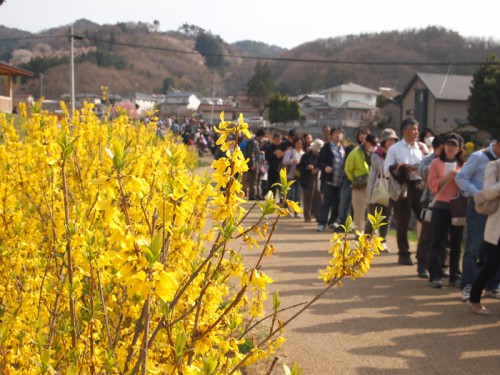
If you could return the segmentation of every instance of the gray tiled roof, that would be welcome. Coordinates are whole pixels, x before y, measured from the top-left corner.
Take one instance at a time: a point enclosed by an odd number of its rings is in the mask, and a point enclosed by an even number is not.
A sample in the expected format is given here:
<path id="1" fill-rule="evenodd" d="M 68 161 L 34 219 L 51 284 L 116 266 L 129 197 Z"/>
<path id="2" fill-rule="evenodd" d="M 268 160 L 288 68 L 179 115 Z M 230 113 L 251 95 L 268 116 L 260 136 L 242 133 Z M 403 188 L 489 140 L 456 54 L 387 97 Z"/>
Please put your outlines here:
<path id="1" fill-rule="evenodd" d="M 445 100 L 459 100 L 463 101 L 467 100 L 470 94 L 470 88 L 472 84 L 473 76 L 437 74 L 427 73 L 417 73 L 418 76 L 436 99 Z"/>

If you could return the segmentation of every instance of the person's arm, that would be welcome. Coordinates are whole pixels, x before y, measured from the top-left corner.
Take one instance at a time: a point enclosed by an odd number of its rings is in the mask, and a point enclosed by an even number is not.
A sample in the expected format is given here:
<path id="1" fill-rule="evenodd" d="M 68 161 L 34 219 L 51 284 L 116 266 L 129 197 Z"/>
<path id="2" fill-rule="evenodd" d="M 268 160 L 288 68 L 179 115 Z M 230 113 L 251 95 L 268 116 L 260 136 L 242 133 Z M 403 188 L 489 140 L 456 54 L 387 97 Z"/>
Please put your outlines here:
<path id="1" fill-rule="evenodd" d="M 348 156 L 345 162 L 345 166 L 344 168 L 346 176 L 347 177 L 349 181 L 353 181 L 354 177 L 355 164 L 356 158 L 356 153 L 357 149 L 356 149 L 352 151 L 351 151 Z"/>
<path id="2" fill-rule="evenodd" d="M 395 152 L 396 148 L 393 146 L 391 147 L 390 147 L 387 153 L 386 157 L 384 161 L 384 174 L 386 177 L 390 177 L 390 172 L 389 168 L 394 164 L 396 164 Z"/>
<path id="3" fill-rule="evenodd" d="M 468 197 L 475 197 L 480 190 L 472 183 L 472 177 L 476 172 L 477 167 L 479 162 L 482 155 L 473 153 L 469 158 L 455 177 L 455 181 L 457 185 L 464 195 Z"/>
<path id="4" fill-rule="evenodd" d="M 427 182 L 428 187 L 430 191 L 434 194 L 435 194 L 439 191 L 441 178 L 439 175 L 439 166 L 438 164 L 440 163 L 439 159 L 434 159 L 431 163 L 429 168 Z"/>
<path id="5" fill-rule="evenodd" d="M 292 150 L 288 150 L 284 155 L 282 162 L 285 166 L 288 166 L 292 165 L 293 152 Z"/>
<path id="6" fill-rule="evenodd" d="M 486 200 L 492 200 L 500 196 L 500 182 L 498 178 L 499 173 L 497 172 L 500 167 L 500 161 L 498 160 L 496 161 L 492 161 L 488 163 L 486 168 L 484 181 L 484 185 L 483 189 Z"/>

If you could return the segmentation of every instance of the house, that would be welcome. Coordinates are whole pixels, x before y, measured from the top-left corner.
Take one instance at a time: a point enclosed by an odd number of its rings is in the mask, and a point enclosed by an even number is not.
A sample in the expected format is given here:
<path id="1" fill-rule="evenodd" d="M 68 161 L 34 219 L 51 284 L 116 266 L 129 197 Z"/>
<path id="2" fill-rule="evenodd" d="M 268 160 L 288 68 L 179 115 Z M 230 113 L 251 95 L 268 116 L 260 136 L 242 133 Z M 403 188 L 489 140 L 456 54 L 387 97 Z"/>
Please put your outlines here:
<path id="1" fill-rule="evenodd" d="M 140 119 L 146 117 L 147 113 L 154 110 L 158 100 L 156 97 L 142 93 L 135 93 L 131 96 L 131 100 L 135 105 L 137 109 L 137 115 Z"/>
<path id="2" fill-rule="evenodd" d="M 306 122 L 309 126 L 314 125 L 320 126 L 329 125 L 344 127 L 356 127 L 374 122 L 377 116 L 378 111 L 376 106 L 378 91 L 355 84 L 351 82 L 320 91 L 318 94 L 307 94 L 299 99 L 299 103 L 301 111 Z"/>
<path id="3" fill-rule="evenodd" d="M 189 92 L 174 92 L 167 94 L 165 100 L 159 103 L 160 115 L 163 117 L 174 115 L 178 117 L 183 116 L 190 115 L 197 111 L 199 106 L 201 103 L 200 99 L 193 93 Z"/>
<path id="4" fill-rule="evenodd" d="M 0 62 L 0 112 L 12 113 L 13 107 L 13 77 L 18 76 L 33 77 L 34 73 L 15 66 Z"/>
<path id="5" fill-rule="evenodd" d="M 411 116 L 415 118 L 421 124 L 421 131 L 427 128 L 431 129 L 437 133 L 448 132 L 459 126 L 468 124 L 468 99 L 473 76 L 427 73 L 417 73 L 407 85 L 402 94 L 402 119 Z"/>
<path id="6" fill-rule="evenodd" d="M 376 107 L 377 96 L 380 95 L 378 91 L 349 82 L 350 83 L 344 84 L 320 91 L 326 98 L 327 102 L 334 107 L 338 107 L 347 102 L 358 102 L 363 103 L 372 108 Z"/>

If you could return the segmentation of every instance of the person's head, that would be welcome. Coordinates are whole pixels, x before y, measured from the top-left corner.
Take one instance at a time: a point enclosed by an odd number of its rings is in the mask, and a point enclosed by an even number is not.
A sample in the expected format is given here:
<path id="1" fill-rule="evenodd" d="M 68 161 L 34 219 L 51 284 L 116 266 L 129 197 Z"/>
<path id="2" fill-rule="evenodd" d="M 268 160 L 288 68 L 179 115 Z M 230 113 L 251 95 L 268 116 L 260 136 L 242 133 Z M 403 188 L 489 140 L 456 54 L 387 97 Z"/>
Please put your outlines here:
<path id="1" fill-rule="evenodd" d="M 312 152 L 316 155 L 318 155 L 320 151 L 324 144 L 323 140 L 319 139 L 315 139 L 311 144 L 310 148 Z"/>
<path id="2" fill-rule="evenodd" d="M 256 135 L 256 138 L 260 140 L 261 139 L 266 136 L 265 130 L 261 128 L 259 128 L 256 132 L 255 137 Z"/>
<path id="3" fill-rule="evenodd" d="M 440 156 L 441 160 L 454 160 L 462 164 L 463 162 L 463 148 L 464 142 L 462 137 L 458 134 L 452 132 L 447 135 L 445 139 L 444 146 L 444 152 L 441 152 Z"/>
<path id="4" fill-rule="evenodd" d="M 366 127 L 361 127 L 360 129 L 359 127 L 356 137 L 357 143 L 360 145 L 364 143 L 365 141 L 366 136 L 371 133 L 370 129 Z"/>
<path id="5" fill-rule="evenodd" d="M 311 133 L 304 133 L 303 135 L 303 139 L 306 147 L 308 147 L 313 141 L 313 137 Z"/>
<path id="6" fill-rule="evenodd" d="M 325 141 L 330 139 L 330 126 L 326 125 L 322 128 L 323 139 L 325 140 Z"/>
<path id="7" fill-rule="evenodd" d="M 297 133 L 295 129 L 290 129 L 287 134 L 289 142 L 293 143 L 293 142 L 297 136 Z"/>
<path id="8" fill-rule="evenodd" d="M 435 137 L 435 133 L 431 130 L 432 129 L 426 128 L 420 137 L 421 141 L 425 143 L 427 146 L 428 147 L 432 147 L 432 141 Z"/>
<path id="9" fill-rule="evenodd" d="M 339 143 L 343 141 L 344 131 L 340 128 L 339 128 L 334 127 L 330 129 L 330 140 L 335 143 Z"/>
<path id="10" fill-rule="evenodd" d="M 407 118 L 401 122 L 401 129 L 402 137 L 406 142 L 410 144 L 414 144 L 415 141 L 417 141 L 419 134 L 419 125 L 418 121 L 413 118 Z"/>
<path id="11" fill-rule="evenodd" d="M 365 141 L 362 145 L 365 151 L 366 152 L 370 153 L 375 151 L 378 145 L 378 143 L 379 141 L 377 136 L 373 134 L 369 134 L 367 135 L 366 136 Z"/>
<path id="12" fill-rule="evenodd" d="M 444 148 L 445 141 L 445 137 L 443 135 L 439 134 L 433 137 L 435 138 L 432 141 L 432 147 L 434 150 L 435 155 L 439 156 Z"/>
<path id="13" fill-rule="evenodd" d="M 293 141 L 293 145 L 294 149 L 299 150 L 303 150 L 304 148 L 304 142 L 302 137 L 296 137 Z"/>
<path id="14" fill-rule="evenodd" d="M 388 150 L 393 144 L 399 140 L 399 138 L 396 133 L 392 128 L 386 128 L 381 132 L 380 137 L 380 145 L 383 149 Z"/>
<path id="15" fill-rule="evenodd" d="M 281 134 L 277 133 L 274 133 L 272 139 L 273 144 L 278 145 L 281 143 L 282 139 L 282 138 Z"/>
<path id="16" fill-rule="evenodd" d="M 492 144 L 492 148 L 497 157 L 500 158 L 500 137 L 495 140 L 497 141 Z"/>

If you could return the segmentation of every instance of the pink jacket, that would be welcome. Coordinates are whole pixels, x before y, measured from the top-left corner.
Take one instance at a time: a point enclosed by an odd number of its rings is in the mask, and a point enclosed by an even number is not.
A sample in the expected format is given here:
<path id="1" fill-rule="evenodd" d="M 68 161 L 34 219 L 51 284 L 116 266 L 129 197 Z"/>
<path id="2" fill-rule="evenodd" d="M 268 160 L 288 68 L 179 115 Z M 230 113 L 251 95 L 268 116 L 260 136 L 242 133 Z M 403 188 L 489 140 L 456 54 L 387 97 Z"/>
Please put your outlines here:
<path id="1" fill-rule="evenodd" d="M 439 181 L 444 177 L 445 163 L 441 159 L 437 158 L 430 163 L 428 178 L 427 183 L 429 188 L 435 196 L 440 189 L 439 186 Z M 437 202 L 438 201 L 449 203 L 451 199 L 457 197 L 459 190 L 454 178 L 449 181 L 444 189 L 437 198 Z M 457 165 L 456 170 L 460 170 L 461 167 Z"/>

